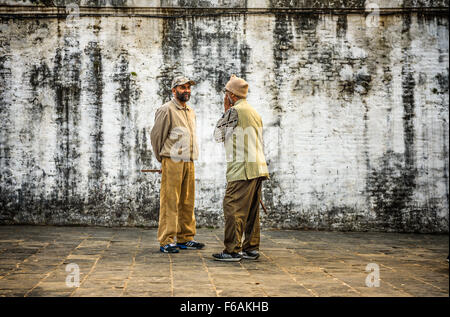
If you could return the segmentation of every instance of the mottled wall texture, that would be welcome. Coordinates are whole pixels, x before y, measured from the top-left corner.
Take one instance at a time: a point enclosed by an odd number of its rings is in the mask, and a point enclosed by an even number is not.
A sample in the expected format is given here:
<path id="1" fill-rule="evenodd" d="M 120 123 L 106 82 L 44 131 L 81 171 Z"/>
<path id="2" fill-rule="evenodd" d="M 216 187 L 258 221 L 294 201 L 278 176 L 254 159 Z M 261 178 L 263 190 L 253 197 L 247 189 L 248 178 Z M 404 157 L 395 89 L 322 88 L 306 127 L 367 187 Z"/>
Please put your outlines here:
<path id="1" fill-rule="evenodd" d="M 268 213 L 260 212 L 264 228 L 415 232 L 448 232 L 449 224 L 449 97 L 448 86 L 449 64 L 448 1 L 339 1 L 255 0 L 67 1 L 10 1 L 0 0 L 0 224 L 100 225 L 105 226 L 158 226 L 160 175 L 142 173 L 141 169 L 160 168 L 151 150 L 149 137 L 156 109 L 170 98 L 169 83 L 175 75 L 184 74 L 196 80 L 190 104 L 196 110 L 200 153 L 196 168 L 196 218 L 199 226 L 223 226 L 222 203 L 225 187 L 225 157 L 223 146 L 214 142 L 212 135 L 215 123 L 222 113 L 222 89 L 233 72 L 250 82 L 249 101 L 261 115 L 265 126 L 264 143 L 271 179 L 264 184 L 263 197 Z M 364 11 L 375 2 L 379 11 Z"/>

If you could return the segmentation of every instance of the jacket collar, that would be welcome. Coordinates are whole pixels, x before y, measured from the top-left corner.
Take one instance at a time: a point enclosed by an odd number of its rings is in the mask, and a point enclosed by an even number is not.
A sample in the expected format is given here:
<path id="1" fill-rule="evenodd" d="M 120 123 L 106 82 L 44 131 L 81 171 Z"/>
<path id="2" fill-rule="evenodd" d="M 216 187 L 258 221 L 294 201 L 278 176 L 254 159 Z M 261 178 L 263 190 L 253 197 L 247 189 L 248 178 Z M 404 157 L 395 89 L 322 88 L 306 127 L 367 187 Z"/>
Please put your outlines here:
<path id="1" fill-rule="evenodd" d="M 187 104 L 186 107 L 186 108 L 179 103 L 175 98 L 171 98 L 173 99 L 171 100 L 176 106 L 179 110 L 185 110 L 183 109 L 190 110 L 190 108 Z"/>
<path id="2" fill-rule="evenodd" d="M 246 101 L 246 99 L 244 98 L 242 99 L 237 100 L 233 106 L 235 106 L 242 102 Z"/>

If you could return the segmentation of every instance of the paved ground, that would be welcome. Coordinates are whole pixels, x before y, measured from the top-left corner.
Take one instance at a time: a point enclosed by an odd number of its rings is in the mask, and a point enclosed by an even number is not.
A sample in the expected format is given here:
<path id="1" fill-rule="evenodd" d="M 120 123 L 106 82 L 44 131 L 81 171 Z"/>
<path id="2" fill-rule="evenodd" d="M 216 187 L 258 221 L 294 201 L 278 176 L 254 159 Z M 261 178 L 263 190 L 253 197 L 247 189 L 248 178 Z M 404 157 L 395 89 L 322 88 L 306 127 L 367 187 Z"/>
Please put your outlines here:
<path id="1" fill-rule="evenodd" d="M 313 296 L 449 296 L 449 267 L 445 259 L 448 255 L 449 235 L 432 235 L 381 233 L 358 233 L 264 230 L 262 234 L 261 257 L 258 261 L 243 261 L 239 263 L 225 263 L 212 260 L 211 254 L 222 249 L 222 229 L 198 229 L 197 240 L 207 243 L 205 250 L 184 251 L 171 255 L 159 253 L 156 238 L 156 229 L 78 227 L 28 226 L 0 226 L 0 296 L 165 296 L 231 296 L 290 296 L 294 297 Z M 366 271 L 366 266 L 371 263 L 371 267 L 379 267 L 380 287 L 366 287 L 366 279 L 374 285 L 375 279 L 367 278 L 369 274 L 376 275 L 375 271 Z M 76 264 L 79 269 L 79 287 L 73 286 L 76 271 L 70 264 Z"/>

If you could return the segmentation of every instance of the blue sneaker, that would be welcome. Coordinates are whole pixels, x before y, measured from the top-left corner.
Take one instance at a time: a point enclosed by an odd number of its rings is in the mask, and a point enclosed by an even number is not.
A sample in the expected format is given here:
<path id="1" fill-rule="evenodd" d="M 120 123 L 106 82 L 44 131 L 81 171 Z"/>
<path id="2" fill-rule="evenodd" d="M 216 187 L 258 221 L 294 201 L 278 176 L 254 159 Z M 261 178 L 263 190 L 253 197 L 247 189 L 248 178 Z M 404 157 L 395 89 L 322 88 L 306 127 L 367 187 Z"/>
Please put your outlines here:
<path id="1" fill-rule="evenodd" d="M 164 246 L 160 246 L 160 251 L 164 253 L 178 253 L 179 251 L 176 247 L 176 245 L 174 244 L 168 244 Z"/>
<path id="2" fill-rule="evenodd" d="M 177 243 L 177 245 L 176 246 L 181 249 L 202 249 L 205 245 L 205 244 L 197 242 L 193 240 L 183 243 Z"/>

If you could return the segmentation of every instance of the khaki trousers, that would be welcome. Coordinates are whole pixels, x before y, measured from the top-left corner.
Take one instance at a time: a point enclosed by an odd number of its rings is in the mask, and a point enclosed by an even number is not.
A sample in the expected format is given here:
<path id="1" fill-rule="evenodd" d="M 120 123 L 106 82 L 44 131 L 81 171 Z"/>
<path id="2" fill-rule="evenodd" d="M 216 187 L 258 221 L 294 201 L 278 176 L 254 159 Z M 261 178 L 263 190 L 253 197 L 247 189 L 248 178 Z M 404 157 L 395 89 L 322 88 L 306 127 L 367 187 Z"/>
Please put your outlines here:
<path id="1" fill-rule="evenodd" d="M 228 182 L 223 204 L 225 223 L 224 242 L 225 252 L 230 253 L 240 252 L 241 250 L 248 251 L 259 250 L 260 236 L 259 207 L 261 194 L 262 182 L 265 178 L 258 178 L 250 180 L 243 180 Z M 243 244 L 241 244 L 243 234 L 245 237 Z"/>
<path id="2" fill-rule="evenodd" d="M 178 243 L 183 243 L 194 239 L 196 231 L 196 222 L 194 212 L 195 188 L 195 171 L 193 162 L 186 162 L 182 161 L 176 162 L 169 158 L 163 156 L 162 161 L 162 176 L 160 192 L 160 206 L 159 223 L 157 236 L 161 246 L 174 243 L 175 236 Z"/>

